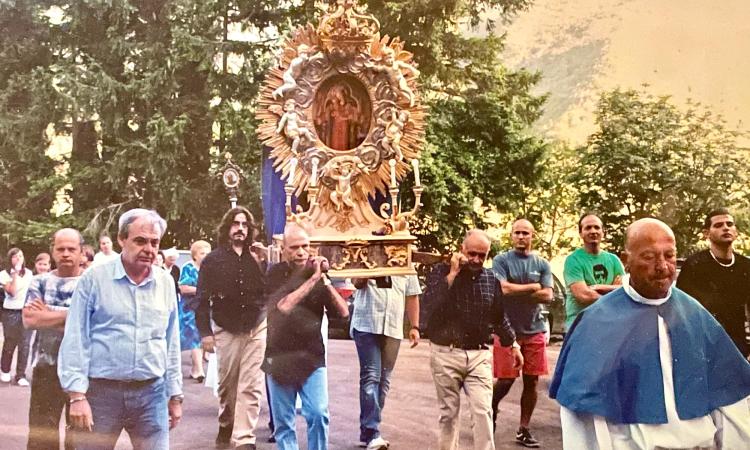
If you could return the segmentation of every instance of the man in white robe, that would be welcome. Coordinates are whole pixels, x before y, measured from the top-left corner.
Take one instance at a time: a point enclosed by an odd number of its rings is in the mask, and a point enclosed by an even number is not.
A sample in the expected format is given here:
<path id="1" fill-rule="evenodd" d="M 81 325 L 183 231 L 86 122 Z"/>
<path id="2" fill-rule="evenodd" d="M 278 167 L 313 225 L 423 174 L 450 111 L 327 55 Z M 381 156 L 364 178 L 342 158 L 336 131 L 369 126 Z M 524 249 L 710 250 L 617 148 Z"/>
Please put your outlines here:
<path id="1" fill-rule="evenodd" d="M 623 287 L 603 297 L 577 318 L 566 337 L 549 393 L 561 403 L 561 418 L 564 449 L 575 450 L 750 449 L 750 367 L 721 327 L 697 301 L 673 286 L 676 272 L 676 251 L 674 235 L 667 225 L 655 219 L 640 219 L 628 228 L 626 242 L 626 266 L 630 274 L 623 282 Z"/>

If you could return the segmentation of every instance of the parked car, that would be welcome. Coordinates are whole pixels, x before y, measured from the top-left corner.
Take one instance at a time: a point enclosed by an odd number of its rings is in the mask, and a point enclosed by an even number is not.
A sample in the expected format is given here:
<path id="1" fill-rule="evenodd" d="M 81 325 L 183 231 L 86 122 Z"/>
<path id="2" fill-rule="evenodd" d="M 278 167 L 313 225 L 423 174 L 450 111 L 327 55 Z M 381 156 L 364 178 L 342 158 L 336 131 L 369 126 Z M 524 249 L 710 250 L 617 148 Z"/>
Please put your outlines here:
<path id="1" fill-rule="evenodd" d="M 545 317 L 547 321 L 547 328 L 549 335 L 562 338 L 565 334 L 565 319 L 566 315 L 565 308 L 565 300 L 566 298 L 564 285 L 557 276 L 553 274 L 553 301 L 549 304 L 543 305 L 543 309 L 542 313 Z"/>

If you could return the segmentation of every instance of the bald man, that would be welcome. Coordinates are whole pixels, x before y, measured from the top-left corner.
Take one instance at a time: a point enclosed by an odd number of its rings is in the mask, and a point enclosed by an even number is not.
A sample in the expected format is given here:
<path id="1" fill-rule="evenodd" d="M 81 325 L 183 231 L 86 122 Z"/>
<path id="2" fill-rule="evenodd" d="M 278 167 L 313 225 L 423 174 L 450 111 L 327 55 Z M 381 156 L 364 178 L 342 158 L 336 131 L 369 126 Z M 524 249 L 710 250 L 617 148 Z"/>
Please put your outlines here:
<path id="1" fill-rule="evenodd" d="M 630 274 L 624 278 L 622 287 L 606 295 L 578 315 L 563 345 L 550 390 L 550 396 L 560 402 L 564 449 L 745 449 L 750 441 L 750 413 L 748 409 L 750 390 L 750 366 L 715 319 L 693 298 L 673 286 L 676 270 L 676 251 L 674 235 L 667 225 L 655 219 L 641 219 L 628 227 L 626 241 L 626 266 Z"/>
<path id="2" fill-rule="evenodd" d="M 66 228 L 59 230 L 53 235 L 51 253 L 56 265 L 55 270 L 37 275 L 33 279 L 27 293 L 26 304 L 23 310 L 23 323 L 26 328 L 38 330 L 32 358 L 34 363 L 29 412 L 29 430 L 28 449 L 38 449 L 59 448 L 59 422 L 68 397 L 61 387 L 57 372 L 57 355 L 63 336 L 63 332 L 73 294 L 79 280 L 82 270 L 79 263 L 84 239 L 77 230 Z M 65 442 L 65 449 L 73 448 L 71 436 L 66 433 Z"/>
<path id="3" fill-rule="evenodd" d="M 428 333 L 431 340 L 431 367 L 440 410 L 439 425 L 439 450 L 458 450 L 460 397 L 461 389 L 465 392 L 469 400 L 473 422 L 474 450 L 494 450 L 492 419 L 492 333 L 496 333 L 503 347 L 513 347 L 511 351 L 515 368 L 522 367 L 523 360 L 512 329 L 504 312 L 500 288 L 491 270 L 483 267 L 490 249 L 491 240 L 483 230 L 471 230 L 465 236 L 460 252 L 453 254 L 449 264 L 437 265 L 429 275 L 424 299 L 433 306 L 433 312 L 428 321 Z"/>
<path id="4" fill-rule="evenodd" d="M 328 427 L 329 421 L 327 379 L 324 344 L 321 329 L 324 308 L 337 313 L 342 317 L 348 317 L 348 306 L 331 284 L 326 273 L 328 262 L 324 257 L 312 257 L 309 236 L 304 229 L 294 224 L 290 224 L 285 228 L 283 240 L 283 255 L 286 261 L 272 267 L 267 274 L 268 297 L 268 335 L 265 355 L 261 369 L 266 372 L 271 405 L 275 439 L 279 449 L 293 450 L 298 448 L 295 426 L 295 402 L 298 394 L 302 403 L 302 413 L 307 423 L 307 449 L 312 450 L 326 450 L 328 446 Z"/>
<path id="5" fill-rule="evenodd" d="M 539 376 L 548 374 L 546 351 L 545 325 L 541 304 L 551 303 L 553 296 L 553 282 L 550 264 L 543 258 L 532 252 L 534 228 L 529 220 L 521 218 L 513 222 L 511 229 L 511 239 L 514 249 L 498 255 L 493 260 L 493 271 L 502 291 L 504 309 L 515 332 L 524 360 L 523 371 L 523 389 L 520 401 L 521 406 L 520 421 L 516 436 L 517 443 L 530 448 L 539 448 L 540 444 L 530 432 L 529 425 L 537 400 L 537 386 Z M 501 347 L 496 340 L 493 350 L 494 375 L 497 379 L 493 388 L 493 424 L 496 425 L 498 404 L 508 393 L 516 378 L 521 375 L 521 371 L 513 367 L 514 362 L 510 349 Z"/>

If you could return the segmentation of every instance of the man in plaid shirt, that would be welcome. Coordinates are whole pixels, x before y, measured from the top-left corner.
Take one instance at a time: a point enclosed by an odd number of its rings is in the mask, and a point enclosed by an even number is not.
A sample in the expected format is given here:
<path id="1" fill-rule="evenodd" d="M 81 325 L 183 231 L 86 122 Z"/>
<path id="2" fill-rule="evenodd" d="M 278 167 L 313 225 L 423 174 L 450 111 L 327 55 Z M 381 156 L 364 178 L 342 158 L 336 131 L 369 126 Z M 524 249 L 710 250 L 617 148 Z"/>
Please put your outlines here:
<path id="1" fill-rule="evenodd" d="M 504 312 L 502 304 L 502 294 L 491 270 L 483 267 L 492 241 L 484 231 L 475 229 L 466 234 L 460 252 L 453 254 L 449 263 L 436 266 L 428 278 L 424 299 L 431 307 L 433 313 L 428 322 L 428 332 L 431 342 L 431 367 L 440 410 L 439 425 L 440 429 L 439 446 L 441 450 L 458 450 L 460 395 L 460 389 L 464 389 L 469 399 L 473 420 L 474 450 L 494 450 L 492 410 L 492 334 L 497 334 L 503 347 L 513 346 L 512 353 L 515 363 L 514 367 L 522 367 L 523 359 L 515 339 L 515 334 Z"/>

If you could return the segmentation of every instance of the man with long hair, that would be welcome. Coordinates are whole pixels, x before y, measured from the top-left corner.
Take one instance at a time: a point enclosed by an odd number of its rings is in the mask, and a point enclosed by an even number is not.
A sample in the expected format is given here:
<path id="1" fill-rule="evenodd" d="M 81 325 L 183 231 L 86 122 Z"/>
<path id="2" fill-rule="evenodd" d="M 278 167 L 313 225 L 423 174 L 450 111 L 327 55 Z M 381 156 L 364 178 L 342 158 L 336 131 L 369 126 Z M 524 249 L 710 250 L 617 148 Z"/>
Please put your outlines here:
<path id="1" fill-rule="evenodd" d="M 219 429 L 216 441 L 217 447 L 225 448 L 232 444 L 237 448 L 256 449 L 256 437 L 255 430 L 258 422 L 261 398 L 263 394 L 263 375 L 260 369 L 266 346 L 266 308 L 264 300 L 264 276 L 259 263 L 250 248 L 256 229 L 252 214 L 244 207 L 238 206 L 228 211 L 222 219 L 217 232 L 218 247 L 207 255 L 202 263 L 198 278 L 197 295 L 199 299 L 196 314 L 196 324 L 201 335 L 202 347 L 208 352 L 218 351 L 219 387 L 220 406 L 219 411 Z"/>

